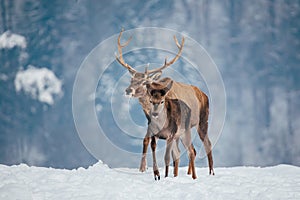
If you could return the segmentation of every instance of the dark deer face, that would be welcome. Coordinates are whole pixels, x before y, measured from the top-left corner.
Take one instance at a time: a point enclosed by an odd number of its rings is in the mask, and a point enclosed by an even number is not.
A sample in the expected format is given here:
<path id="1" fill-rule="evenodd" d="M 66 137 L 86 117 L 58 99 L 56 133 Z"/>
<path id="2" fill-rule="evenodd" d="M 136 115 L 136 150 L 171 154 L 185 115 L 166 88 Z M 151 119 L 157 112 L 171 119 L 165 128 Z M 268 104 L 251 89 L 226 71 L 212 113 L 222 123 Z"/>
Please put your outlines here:
<path id="1" fill-rule="evenodd" d="M 151 99 L 150 97 L 151 108 L 150 113 L 152 117 L 157 118 L 164 108 L 165 97 L 165 93 L 164 90 L 155 90 L 151 91 Z"/>
<path id="2" fill-rule="evenodd" d="M 151 103 L 150 115 L 155 118 L 158 118 L 159 114 L 160 115 L 164 108 L 165 104 L 165 98 L 167 94 L 171 88 L 173 83 L 173 81 L 170 81 L 167 86 L 163 87 L 161 86 L 164 86 L 158 83 L 147 84 L 147 89 L 148 93 L 150 96 L 150 105 Z"/>

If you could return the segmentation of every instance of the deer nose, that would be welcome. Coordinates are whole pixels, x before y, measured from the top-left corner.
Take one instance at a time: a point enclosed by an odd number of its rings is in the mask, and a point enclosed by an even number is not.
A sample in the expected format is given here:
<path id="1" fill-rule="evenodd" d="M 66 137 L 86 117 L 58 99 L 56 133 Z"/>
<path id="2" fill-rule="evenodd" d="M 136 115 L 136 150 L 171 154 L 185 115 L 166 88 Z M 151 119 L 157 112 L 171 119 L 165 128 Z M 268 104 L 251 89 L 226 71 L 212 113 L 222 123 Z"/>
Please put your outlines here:
<path id="1" fill-rule="evenodd" d="M 155 119 L 156 118 L 158 117 L 158 113 L 152 113 L 152 115 Z"/>
<path id="2" fill-rule="evenodd" d="M 126 90 L 125 89 L 126 95 L 130 95 L 132 92 L 133 91 L 132 88 L 128 88 Z"/>

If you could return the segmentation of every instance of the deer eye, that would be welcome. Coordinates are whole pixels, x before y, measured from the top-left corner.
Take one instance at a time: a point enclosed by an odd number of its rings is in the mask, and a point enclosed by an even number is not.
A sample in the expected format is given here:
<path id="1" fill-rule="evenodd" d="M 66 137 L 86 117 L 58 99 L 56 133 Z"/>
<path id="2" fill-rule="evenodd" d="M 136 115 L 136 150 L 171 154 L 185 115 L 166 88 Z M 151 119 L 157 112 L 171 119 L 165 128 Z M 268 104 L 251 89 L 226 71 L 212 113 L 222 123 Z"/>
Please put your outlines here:
<path id="1" fill-rule="evenodd" d="M 161 104 L 165 103 L 163 102 L 165 101 L 161 101 Z"/>
<path id="2" fill-rule="evenodd" d="M 151 105 L 153 102 L 151 99 L 150 101 Z"/>

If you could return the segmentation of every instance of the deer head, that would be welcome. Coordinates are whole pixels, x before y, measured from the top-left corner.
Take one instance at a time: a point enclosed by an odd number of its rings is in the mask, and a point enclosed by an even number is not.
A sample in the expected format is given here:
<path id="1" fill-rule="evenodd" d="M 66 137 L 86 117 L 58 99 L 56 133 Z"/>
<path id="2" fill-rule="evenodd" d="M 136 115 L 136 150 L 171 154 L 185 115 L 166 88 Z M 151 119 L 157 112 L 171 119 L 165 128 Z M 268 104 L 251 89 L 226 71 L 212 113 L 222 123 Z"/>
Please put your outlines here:
<path id="1" fill-rule="evenodd" d="M 157 118 L 164 108 L 165 104 L 165 98 L 167 94 L 171 88 L 173 84 L 173 81 L 171 80 L 166 84 L 168 85 L 161 85 L 163 84 L 152 82 L 154 83 L 148 84 L 146 85 L 148 94 L 150 95 L 150 105 L 151 103 L 150 115 L 155 118 Z"/>
<path id="2" fill-rule="evenodd" d="M 146 67 L 144 72 L 139 72 L 137 71 L 132 67 L 124 61 L 122 53 L 122 48 L 126 47 L 130 42 L 132 38 L 132 36 L 123 44 L 121 44 L 121 37 L 124 30 L 122 29 L 119 35 L 118 40 L 118 55 L 116 55 L 116 60 L 131 73 L 131 80 L 130 84 L 126 89 L 125 91 L 126 95 L 134 97 L 141 97 L 145 95 L 147 91 L 146 85 L 151 83 L 159 79 L 162 73 L 162 70 L 173 64 L 173 63 L 177 61 L 180 56 L 181 55 L 184 44 L 184 38 L 183 36 L 182 40 L 180 45 L 175 35 L 174 38 L 175 42 L 178 48 L 179 49 L 177 54 L 171 61 L 167 62 L 167 57 L 165 60 L 164 65 L 158 68 L 150 70 Z"/>

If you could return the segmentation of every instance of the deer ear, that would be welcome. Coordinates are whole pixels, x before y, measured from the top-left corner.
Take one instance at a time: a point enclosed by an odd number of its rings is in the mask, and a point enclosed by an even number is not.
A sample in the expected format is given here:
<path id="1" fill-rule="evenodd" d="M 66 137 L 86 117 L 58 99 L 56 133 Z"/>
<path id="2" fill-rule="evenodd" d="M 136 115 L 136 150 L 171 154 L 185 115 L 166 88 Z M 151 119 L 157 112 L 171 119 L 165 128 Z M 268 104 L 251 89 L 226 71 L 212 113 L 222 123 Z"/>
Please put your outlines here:
<path id="1" fill-rule="evenodd" d="M 149 78 L 153 81 L 157 80 L 161 77 L 162 73 L 162 71 L 157 71 L 159 72 L 156 72 L 149 76 Z"/>
<path id="2" fill-rule="evenodd" d="M 166 95 L 172 87 L 173 83 L 173 80 L 171 80 L 168 84 L 163 90 L 165 94 Z"/>
<path id="3" fill-rule="evenodd" d="M 151 87 L 149 83 L 147 83 L 146 86 L 147 90 L 148 89 Z"/>
<path id="4" fill-rule="evenodd" d="M 150 83 L 147 83 L 146 86 L 148 94 L 151 94 L 152 89 Z"/>

